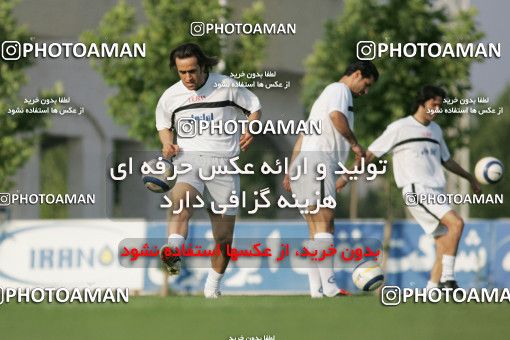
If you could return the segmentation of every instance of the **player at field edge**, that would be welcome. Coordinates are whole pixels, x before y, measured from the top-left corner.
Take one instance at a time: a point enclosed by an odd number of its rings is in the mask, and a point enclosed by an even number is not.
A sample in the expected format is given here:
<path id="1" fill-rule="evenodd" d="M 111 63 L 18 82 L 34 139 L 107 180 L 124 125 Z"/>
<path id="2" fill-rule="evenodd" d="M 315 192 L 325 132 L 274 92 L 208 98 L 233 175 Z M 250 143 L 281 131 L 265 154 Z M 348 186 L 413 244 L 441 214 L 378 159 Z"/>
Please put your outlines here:
<path id="1" fill-rule="evenodd" d="M 181 80 L 166 90 L 159 100 L 156 110 L 156 125 L 162 146 L 163 157 L 168 159 L 172 157 L 174 165 L 185 163 L 192 165 L 192 171 L 177 177 L 176 183 L 169 195 L 173 208 L 185 201 L 186 192 L 192 199 L 191 205 L 196 202 L 196 197 L 200 195 L 207 204 L 227 204 L 233 191 L 238 195 L 240 191 L 239 175 L 216 175 L 211 181 L 205 181 L 199 178 L 198 172 L 200 168 L 209 174 L 213 166 L 230 166 L 229 159 L 238 155 L 240 150 L 245 151 L 253 141 L 253 136 L 246 132 L 242 134 L 220 135 L 212 130 L 191 136 L 185 136 L 181 122 L 191 122 L 197 124 L 202 119 L 217 123 L 221 123 L 228 120 L 235 120 L 242 114 L 248 121 L 259 120 L 261 116 L 260 103 L 257 97 L 246 88 L 235 86 L 235 80 L 219 74 L 211 72 L 212 67 L 218 64 L 218 59 L 206 55 L 198 44 L 187 43 L 174 48 L 170 54 L 170 68 L 177 71 Z M 232 244 L 237 208 L 228 208 L 223 215 L 214 213 L 209 205 L 208 212 L 212 226 L 212 231 L 216 246 L 220 244 L 221 254 L 211 258 L 211 263 L 204 289 L 205 298 L 216 298 L 221 295 L 220 284 L 229 261 L 226 251 L 227 246 Z M 173 214 L 170 207 L 168 214 L 169 218 L 168 227 L 169 236 L 167 244 L 161 248 L 161 260 L 170 274 L 175 275 L 180 272 L 181 258 L 173 256 L 165 256 L 165 246 L 173 249 L 182 245 L 188 234 L 189 221 L 193 213 L 193 208 L 185 206 L 179 214 Z M 177 135 L 177 144 L 174 144 L 174 131 Z"/>
<path id="2" fill-rule="evenodd" d="M 378 70 L 371 61 L 355 61 L 349 65 L 340 80 L 327 86 L 313 104 L 308 120 L 323 120 L 323 130 L 321 134 L 315 135 L 300 135 L 293 148 L 291 159 L 291 173 L 306 157 L 312 168 L 319 163 L 326 164 L 329 173 L 322 181 L 317 181 L 315 174 L 302 175 L 296 180 L 291 180 L 288 173 L 285 177 L 283 183 L 284 189 L 292 192 L 300 202 L 309 202 L 308 211 L 317 211 L 315 214 L 303 214 L 309 228 L 309 240 L 306 248 L 320 251 L 329 247 L 334 242 L 334 209 L 327 207 L 317 207 L 318 201 L 330 196 L 335 198 L 336 192 L 334 171 L 339 161 L 344 164 L 351 149 L 358 160 L 364 156 L 364 150 L 359 144 L 353 130 L 354 121 L 353 102 L 353 97 L 359 97 L 367 94 L 369 89 L 377 80 L 379 76 Z M 329 297 L 351 295 L 347 291 L 338 287 L 335 278 L 333 258 L 331 257 L 319 263 L 315 262 L 309 263 L 308 274 L 311 297 L 316 298 L 325 296 Z"/>
<path id="3" fill-rule="evenodd" d="M 480 185 L 474 176 L 465 170 L 451 158 L 450 153 L 443 137 L 443 133 L 439 125 L 433 121 L 436 117 L 447 93 L 441 88 L 429 84 L 419 89 L 411 116 L 399 119 L 387 126 L 386 130 L 367 148 L 366 157 L 367 163 L 381 157 L 386 153 L 391 152 L 395 180 L 397 187 L 401 189 L 408 208 L 410 212 L 427 234 L 431 234 L 435 238 L 436 256 L 426 288 L 459 288 L 454 276 L 455 260 L 464 225 L 463 219 L 447 204 L 429 204 L 438 202 L 432 199 L 424 202 L 420 197 L 432 197 L 437 195 L 444 194 L 445 178 L 443 167 L 451 172 L 468 180 L 475 195 L 480 193 Z M 344 175 L 337 180 L 337 189 L 341 190 L 348 182 L 348 178 Z"/>

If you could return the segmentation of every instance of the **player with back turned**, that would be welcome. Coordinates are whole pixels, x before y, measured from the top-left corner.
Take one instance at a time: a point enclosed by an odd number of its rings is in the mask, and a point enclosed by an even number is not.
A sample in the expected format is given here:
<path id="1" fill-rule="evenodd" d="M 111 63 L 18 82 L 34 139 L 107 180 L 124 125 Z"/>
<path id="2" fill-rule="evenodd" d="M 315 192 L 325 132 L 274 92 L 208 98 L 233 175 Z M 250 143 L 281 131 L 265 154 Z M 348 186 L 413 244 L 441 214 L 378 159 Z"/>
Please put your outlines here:
<path id="1" fill-rule="evenodd" d="M 173 162 L 178 169 L 181 163 L 192 164 L 192 170 L 177 177 L 176 184 L 170 192 L 170 199 L 173 207 L 179 206 L 180 202 L 185 201 L 188 194 L 191 199 L 190 205 L 196 202 L 196 197 L 201 196 L 208 207 L 215 203 L 216 207 L 228 204 L 233 191 L 239 196 L 240 188 L 239 175 L 228 174 L 215 176 L 212 180 L 205 181 L 199 177 L 199 169 L 209 174 L 213 166 L 231 167 L 229 159 L 238 155 L 241 150 L 245 151 L 253 141 L 253 137 L 247 132 L 241 136 L 239 132 L 235 134 L 220 134 L 214 130 L 202 132 L 193 136 L 187 135 L 181 123 L 193 122 L 197 124 L 204 119 L 212 123 L 220 123 L 231 120 L 236 120 L 241 116 L 249 121 L 261 119 L 260 104 L 258 99 L 253 93 L 242 87 L 235 86 L 235 81 L 228 77 L 210 72 L 212 67 L 219 63 L 217 59 L 206 55 L 198 45 L 189 43 L 176 47 L 170 54 L 170 67 L 176 69 L 181 80 L 163 92 L 156 109 L 156 125 L 162 145 L 163 158 L 174 157 Z M 209 207 L 208 212 L 212 226 L 212 232 L 216 245 L 220 246 L 221 254 L 211 258 L 211 264 L 205 284 L 204 295 L 208 298 L 216 298 L 220 296 L 220 283 L 229 261 L 225 248 L 232 243 L 237 208 L 229 208 L 223 214 L 215 213 Z M 179 214 L 172 214 L 173 208 L 169 208 L 169 243 L 161 249 L 161 259 L 171 275 L 179 274 L 181 258 L 173 256 L 165 256 L 165 247 L 173 249 L 181 247 L 187 237 L 189 220 L 193 213 L 193 208 L 185 206 Z M 174 144 L 174 133 L 177 133 L 177 144 Z"/>
<path id="2" fill-rule="evenodd" d="M 310 239 L 307 243 L 307 248 L 320 251 L 327 248 L 333 243 L 334 223 L 334 209 L 327 207 L 318 207 L 319 201 L 327 197 L 336 197 L 335 183 L 336 179 L 334 172 L 338 166 L 338 162 L 345 163 L 350 150 L 354 152 L 358 160 L 365 155 L 363 149 L 359 144 L 353 130 L 354 125 L 353 96 L 359 97 L 368 93 L 368 89 L 378 79 L 379 74 L 374 64 L 369 61 L 356 61 L 349 65 L 340 80 L 327 86 L 313 104 L 308 120 L 323 121 L 323 129 L 321 134 L 313 135 L 300 135 L 295 143 L 292 154 L 290 173 L 294 172 L 298 164 L 304 164 L 305 159 L 311 170 L 316 168 L 318 164 L 326 166 L 327 177 L 318 181 L 315 173 L 309 172 L 295 180 L 291 180 L 289 175 L 285 176 L 283 186 L 288 191 L 292 191 L 298 201 L 302 204 L 308 204 L 308 211 L 317 211 L 312 214 L 303 214 L 309 228 L 309 235 Z M 311 297 L 348 295 L 349 293 L 337 287 L 333 265 L 333 258 L 330 257 L 319 264 L 315 262 L 310 264 L 308 271 Z"/>

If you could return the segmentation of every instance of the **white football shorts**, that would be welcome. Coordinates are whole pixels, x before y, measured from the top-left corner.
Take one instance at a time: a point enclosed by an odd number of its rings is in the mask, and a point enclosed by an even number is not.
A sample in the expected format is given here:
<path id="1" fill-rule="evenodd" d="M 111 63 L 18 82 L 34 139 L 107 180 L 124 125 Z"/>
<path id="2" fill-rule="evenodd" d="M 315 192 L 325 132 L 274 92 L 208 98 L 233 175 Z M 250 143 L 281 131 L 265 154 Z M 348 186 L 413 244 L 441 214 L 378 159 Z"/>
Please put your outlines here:
<path id="1" fill-rule="evenodd" d="M 298 166 L 301 166 L 301 175 L 297 179 L 289 181 L 293 193 L 300 204 L 303 204 L 307 199 L 310 207 L 317 205 L 318 201 L 330 196 L 335 199 L 336 195 L 336 180 L 338 176 L 333 173 L 338 165 L 329 159 L 321 157 L 315 157 L 309 153 L 304 157 L 304 153 L 300 153 L 293 162 L 290 168 L 290 178 L 297 176 L 299 172 Z M 323 179 L 316 179 L 319 178 L 324 177 L 317 172 L 317 164 L 324 164 L 326 175 Z M 304 159 L 306 156 L 307 174 L 303 174 L 304 168 Z"/>
<path id="2" fill-rule="evenodd" d="M 228 158 L 213 157 L 200 155 L 189 155 L 179 154 L 173 161 L 174 166 L 178 169 L 185 169 L 184 163 L 191 164 L 192 168 L 189 172 L 177 175 L 176 183 L 186 183 L 194 187 L 202 196 L 206 208 L 211 211 L 211 203 L 214 202 L 216 209 L 221 209 L 221 204 L 230 204 L 230 197 L 235 194 L 239 199 L 240 193 L 240 179 L 238 174 L 226 174 L 220 175 L 216 174 L 211 180 L 204 180 L 198 175 L 201 170 L 202 177 L 211 175 L 212 168 L 218 166 L 232 168 Z M 239 207 L 228 207 L 224 215 L 236 215 Z"/>
<path id="3" fill-rule="evenodd" d="M 444 225 L 440 224 L 440 220 L 450 211 L 452 210 L 451 206 L 447 204 L 439 204 L 432 198 L 437 195 L 444 194 L 444 188 L 431 188 L 418 183 L 414 183 L 405 186 L 402 190 L 405 203 L 411 214 L 428 235 L 436 236 L 444 235 L 447 231 L 447 229 Z"/>

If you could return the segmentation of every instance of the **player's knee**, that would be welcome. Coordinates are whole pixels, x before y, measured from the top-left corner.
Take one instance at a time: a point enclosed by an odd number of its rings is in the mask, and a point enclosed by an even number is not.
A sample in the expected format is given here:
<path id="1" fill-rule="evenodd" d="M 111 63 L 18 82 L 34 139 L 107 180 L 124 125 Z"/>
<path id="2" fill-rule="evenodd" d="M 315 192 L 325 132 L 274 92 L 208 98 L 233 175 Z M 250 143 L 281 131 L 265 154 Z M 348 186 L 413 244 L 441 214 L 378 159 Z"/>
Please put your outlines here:
<path id="1" fill-rule="evenodd" d="M 192 213 L 191 209 L 184 208 L 182 211 L 177 214 L 173 214 L 171 217 L 171 222 L 175 222 L 179 223 L 188 222 L 192 215 Z"/>
<path id="2" fill-rule="evenodd" d="M 463 232 L 464 227 L 464 223 L 463 219 L 459 219 L 458 223 L 459 237 L 460 239 L 460 237 Z"/>
<path id="3" fill-rule="evenodd" d="M 457 238 L 460 238 L 462 234 L 464 227 L 464 222 L 462 218 L 458 217 L 452 221 L 448 227 L 449 227 L 449 231 Z"/>
<path id="4" fill-rule="evenodd" d="M 229 235 L 219 235 L 214 237 L 216 244 L 219 244 L 222 249 L 228 245 L 231 245 L 233 240 L 233 237 Z"/>
<path id="5" fill-rule="evenodd" d="M 455 228 L 461 232 L 463 231 L 464 226 L 464 222 L 462 218 L 457 218 L 455 221 Z"/>

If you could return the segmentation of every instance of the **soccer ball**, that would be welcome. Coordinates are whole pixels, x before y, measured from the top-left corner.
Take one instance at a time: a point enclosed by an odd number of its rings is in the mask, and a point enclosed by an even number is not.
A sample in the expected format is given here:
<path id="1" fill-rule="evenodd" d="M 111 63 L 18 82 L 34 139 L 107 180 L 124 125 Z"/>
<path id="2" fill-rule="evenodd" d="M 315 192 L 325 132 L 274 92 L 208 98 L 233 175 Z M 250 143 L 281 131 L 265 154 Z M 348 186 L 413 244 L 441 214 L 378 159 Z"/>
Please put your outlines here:
<path id="1" fill-rule="evenodd" d="M 169 191 L 173 187 L 175 179 L 171 180 L 167 179 L 174 174 L 174 167 L 172 163 L 168 160 L 164 159 L 160 160 L 156 159 L 153 159 L 146 163 L 153 171 L 150 173 L 143 175 L 142 178 L 144 184 L 146 188 L 152 191 L 157 193 L 161 193 Z M 161 168 L 161 164 L 163 164 L 164 168 Z M 158 165 L 157 163 L 161 163 Z"/>
<path id="2" fill-rule="evenodd" d="M 485 157 L 478 161 L 475 167 L 475 176 L 481 184 L 493 184 L 498 182 L 502 177 L 503 172 L 504 168 L 502 163 L 497 159 L 493 157 Z"/>
<path id="3" fill-rule="evenodd" d="M 376 289 L 382 285 L 384 281 L 384 274 L 381 268 L 377 262 L 373 260 L 367 260 L 357 265 L 354 269 L 352 274 L 352 278 L 354 283 L 360 290 L 367 291 L 372 291 Z"/>

